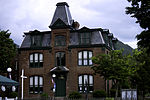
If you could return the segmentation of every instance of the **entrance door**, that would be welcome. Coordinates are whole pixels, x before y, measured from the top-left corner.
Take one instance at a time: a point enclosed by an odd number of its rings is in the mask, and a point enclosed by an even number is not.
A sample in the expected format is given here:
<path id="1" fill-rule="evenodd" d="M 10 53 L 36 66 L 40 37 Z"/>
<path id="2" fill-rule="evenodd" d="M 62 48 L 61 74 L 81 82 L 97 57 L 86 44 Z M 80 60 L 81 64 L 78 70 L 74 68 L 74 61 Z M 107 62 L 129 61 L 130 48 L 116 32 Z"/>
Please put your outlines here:
<path id="1" fill-rule="evenodd" d="M 65 78 L 61 77 L 58 77 L 56 80 L 56 91 L 55 96 L 58 97 L 65 97 L 66 95 L 66 82 Z"/>

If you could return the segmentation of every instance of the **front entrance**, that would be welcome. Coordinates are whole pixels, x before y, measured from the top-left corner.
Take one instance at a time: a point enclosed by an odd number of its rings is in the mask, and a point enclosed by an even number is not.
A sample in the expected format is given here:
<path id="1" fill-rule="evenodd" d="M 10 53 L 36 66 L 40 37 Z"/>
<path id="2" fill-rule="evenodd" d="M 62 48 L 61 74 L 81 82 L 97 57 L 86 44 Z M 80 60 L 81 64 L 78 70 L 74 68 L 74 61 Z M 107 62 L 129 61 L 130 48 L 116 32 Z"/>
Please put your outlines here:
<path id="1" fill-rule="evenodd" d="M 65 97 L 66 95 L 66 79 L 62 76 L 61 76 L 57 78 L 56 81 L 56 91 L 55 96 L 58 97 Z"/>
<path id="2" fill-rule="evenodd" d="M 51 74 L 55 82 L 55 87 L 56 85 L 55 90 L 55 97 L 65 97 L 66 95 L 66 86 L 67 74 L 69 71 L 69 69 L 64 66 L 57 66 L 59 67 L 55 67 L 49 71 L 51 71 Z"/>

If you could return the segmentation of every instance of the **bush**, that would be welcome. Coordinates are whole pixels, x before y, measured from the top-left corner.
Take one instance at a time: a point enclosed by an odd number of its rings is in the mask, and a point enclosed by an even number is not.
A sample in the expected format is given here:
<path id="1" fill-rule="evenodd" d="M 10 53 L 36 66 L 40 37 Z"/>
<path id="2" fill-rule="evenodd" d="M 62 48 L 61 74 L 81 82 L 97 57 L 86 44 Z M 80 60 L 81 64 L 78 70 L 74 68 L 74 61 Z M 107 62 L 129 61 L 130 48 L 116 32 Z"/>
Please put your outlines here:
<path id="1" fill-rule="evenodd" d="M 42 93 L 41 96 L 43 98 L 48 98 L 48 94 L 46 93 Z"/>
<path id="2" fill-rule="evenodd" d="M 110 89 L 110 95 L 111 97 L 115 97 L 116 93 L 116 89 Z M 122 96 L 121 95 L 121 91 L 119 89 L 118 91 L 118 97 Z"/>
<path id="3" fill-rule="evenodd" d="M 145 94 L 145 97 L 150 97 L 150 93 L 146 93 L 148 94 Z"/>
<path id="4" fill-rule="evenodd" d="M 114 98 L 107 98 L 104 100 L 114 100 Z"/>
<path id="5" fill-rule="evenodd" d="M 111 97 L 115 97 L 116 91 L 116 89 L 110 89 L 110 93 Z"/>
<path id="6" fill-rule="evenodd" d="M 129 89 L 130 88 L 130 84 L 126 81 L 122 83 L 121 82 L 122 88 L 123 89 Z"/>
<path id="7" fill-rule="evenodd" d="M 144 100 L 150 100 L 150 98 L 144 98 Z"/>
<path id="8" fill-rule="evenodd" d="M 95 98 L 106 97 L 106 92 L 103 90 L 97 90 L 99 91 L 94 91 L 93 94 L 94 99 Z"/>
<path id="9" fill-rule="evenodd" d="M 74 92 L 76 91 L 73 92 L 69 94 L 69 98 L 74 99 L 78 99 L 82 97 L 80 93 L 78 92 Z"/>
<path id="10" fill-rule="evenodd" d="M 12 98 L 16 98 L 18 95 L 18 93 L 16 92 L 11 92 L 9 97 Z"/>

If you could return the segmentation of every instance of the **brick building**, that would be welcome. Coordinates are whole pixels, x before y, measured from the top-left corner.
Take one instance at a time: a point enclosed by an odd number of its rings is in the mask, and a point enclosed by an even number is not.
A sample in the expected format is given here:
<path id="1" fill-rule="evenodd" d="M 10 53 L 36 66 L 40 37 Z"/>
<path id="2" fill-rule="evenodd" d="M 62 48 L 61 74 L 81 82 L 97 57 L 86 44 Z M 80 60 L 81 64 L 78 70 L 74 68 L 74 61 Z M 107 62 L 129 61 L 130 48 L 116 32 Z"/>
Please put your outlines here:
<path id="1" fill-rule="evenodd" d="M 91 29 L 86 27 L 79 28 L 79 23 L 73 20 L 70 13 L 68 4 L 65 2 L 60 2 L 62 3 L 57 3 L 55 12 L 51 23 L 49 27 L 52 31 L 45 31 L 41 32 L 37 30 L 31 31 L 24 33 L 25 37 L 19 50 L 20 51 L 19 58 L 19 62 L 20 76 L 23 68 L 25 72 L 24 74 L 28 77 L 24 81 L 24 98 L 36 97 L 40 96 L 40 93 L 46 93 L 50 96 L 53 96 L 55 94 L 56 97 L 63 97 L 68 96 L 70 92 L 77 91 L 84 94 L 87 90 L 90 94 L 91 93 L 96 90 L 106 90 L 106 82 L 98 75 L 94 75 L 92 70 L 90 69 L 93 64 L 90 58 L 99 54 L 107 54 L 110 50 L 114 50 L 117 39 L 113 37 L 113 33 L 109 33 L 109 30 L 100 28 Z M 56 88 L 54 90 L 54 83 L 56 84 Z M 21 78 L 20 83 L 21 85 Z"/>

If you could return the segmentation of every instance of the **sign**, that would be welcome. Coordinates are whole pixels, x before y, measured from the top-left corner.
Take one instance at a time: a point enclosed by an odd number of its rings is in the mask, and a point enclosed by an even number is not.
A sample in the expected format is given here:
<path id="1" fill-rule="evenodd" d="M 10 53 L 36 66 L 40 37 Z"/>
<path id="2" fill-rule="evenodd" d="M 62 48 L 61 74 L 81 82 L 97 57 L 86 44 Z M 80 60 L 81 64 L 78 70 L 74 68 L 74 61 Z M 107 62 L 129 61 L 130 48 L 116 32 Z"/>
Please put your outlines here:
<path id="1" fill-rule="evenodd" d="M 137 100 L 137 90 L 135 89 L 122 89 L 121 94 L 121 100 Z"/>

